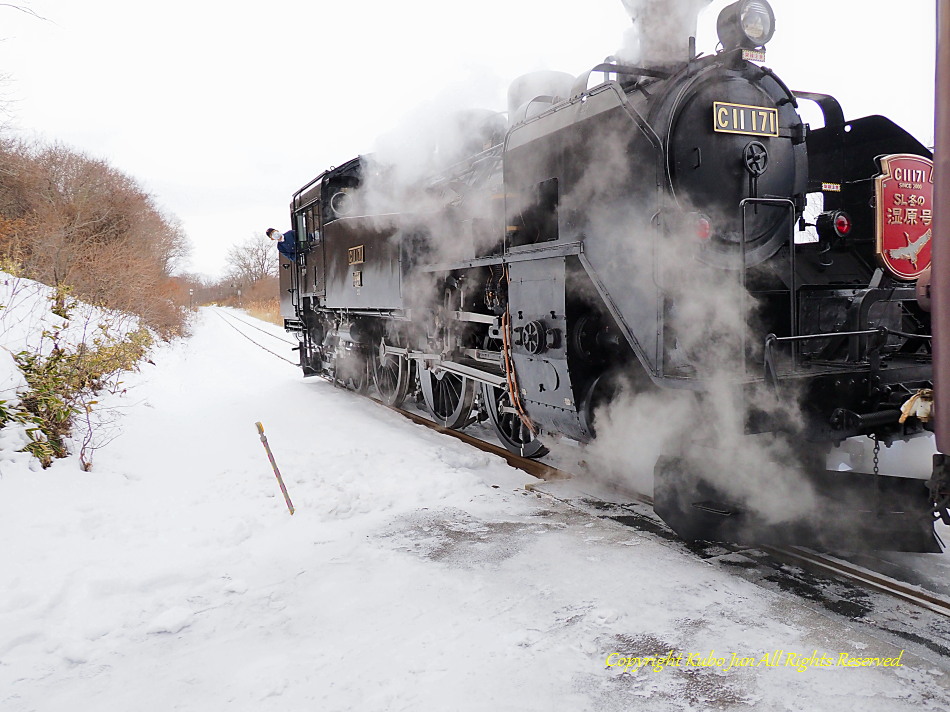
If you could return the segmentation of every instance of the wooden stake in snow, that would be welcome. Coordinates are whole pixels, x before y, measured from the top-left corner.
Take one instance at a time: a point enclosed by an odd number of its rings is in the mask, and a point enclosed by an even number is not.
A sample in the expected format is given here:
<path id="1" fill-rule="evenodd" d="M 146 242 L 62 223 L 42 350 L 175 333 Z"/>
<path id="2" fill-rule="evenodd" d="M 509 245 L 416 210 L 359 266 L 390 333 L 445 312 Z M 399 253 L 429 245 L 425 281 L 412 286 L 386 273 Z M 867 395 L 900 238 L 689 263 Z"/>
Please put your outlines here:
<path id="1" fill-rule="evenodd" d="M 263 426 L 261 422 L 257 422 L 256 426 L 260 435 L 261 441 L 266 451 L 269 460 L 272 466 L 287 506 L 290 514 L 294 514 L 294 508 L 272 453 L 265 435 Z"/>

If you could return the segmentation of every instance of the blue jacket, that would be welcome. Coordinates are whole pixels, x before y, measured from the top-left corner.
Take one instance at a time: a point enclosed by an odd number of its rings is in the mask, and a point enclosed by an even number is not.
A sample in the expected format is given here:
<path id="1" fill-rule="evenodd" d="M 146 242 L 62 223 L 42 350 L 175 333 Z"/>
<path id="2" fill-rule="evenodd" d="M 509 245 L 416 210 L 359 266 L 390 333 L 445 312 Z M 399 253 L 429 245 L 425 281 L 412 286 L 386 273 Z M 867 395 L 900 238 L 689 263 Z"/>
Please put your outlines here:
<path id="1" fill-rule="evenodd" d="M 278 252 L 291 261 L 296 262 L 296 237 L 294 229 L 283 233 L 283 240 L 277 242 L 277 246 Z"/>

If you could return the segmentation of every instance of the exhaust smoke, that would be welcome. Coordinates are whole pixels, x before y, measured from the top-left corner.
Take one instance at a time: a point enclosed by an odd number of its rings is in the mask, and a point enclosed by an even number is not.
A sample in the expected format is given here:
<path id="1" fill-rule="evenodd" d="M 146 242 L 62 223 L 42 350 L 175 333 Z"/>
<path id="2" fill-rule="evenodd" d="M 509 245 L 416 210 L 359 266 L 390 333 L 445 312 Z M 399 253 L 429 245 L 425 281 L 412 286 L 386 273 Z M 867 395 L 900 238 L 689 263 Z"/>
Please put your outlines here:
<path id="1" fill-rule="evenodd" d="M 624 33 L 622 45 L 615 55 L 622 63 L 634 65 L 647 64 L 663 64 L 687 59 L 687 38 L 696 36 L 698 14 L 713 0 L 621 0 L 634 25 Z"/>

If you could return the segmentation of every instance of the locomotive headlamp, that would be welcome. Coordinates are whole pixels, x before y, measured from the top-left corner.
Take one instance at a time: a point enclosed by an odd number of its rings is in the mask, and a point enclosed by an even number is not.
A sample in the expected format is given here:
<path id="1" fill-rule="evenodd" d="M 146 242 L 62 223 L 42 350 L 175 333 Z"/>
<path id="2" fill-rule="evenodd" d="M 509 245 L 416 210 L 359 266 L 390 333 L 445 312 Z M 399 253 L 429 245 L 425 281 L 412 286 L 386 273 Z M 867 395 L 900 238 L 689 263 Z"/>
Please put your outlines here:
<path id="1" fill-rule="evenodd" d="M 850 216 L 844 211 L 836 210 L 821 213 L 816 220 L 815 226 L 820 238 L 828 240 L 835 238 L 840 239 L 845 238 L 851 233 L 853 225 Z"/>
<path id="2" fill-rule="evenodd" d="M 717 23 L 717 32 L 724 49 L 728 50 L 740 48 L 753 49 L 764 46 L 773 37 L 775 26 L 775 15 L 769 3 L 764 0 L 741 0 L 728 6 L 721 11 Z"/>

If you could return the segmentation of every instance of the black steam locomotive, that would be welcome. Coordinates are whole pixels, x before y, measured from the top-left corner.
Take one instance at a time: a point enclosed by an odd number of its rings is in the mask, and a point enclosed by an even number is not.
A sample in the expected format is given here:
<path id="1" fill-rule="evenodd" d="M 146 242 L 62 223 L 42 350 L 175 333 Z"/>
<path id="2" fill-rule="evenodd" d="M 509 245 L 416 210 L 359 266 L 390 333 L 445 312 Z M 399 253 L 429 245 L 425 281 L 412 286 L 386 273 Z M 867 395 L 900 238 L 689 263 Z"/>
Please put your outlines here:
<path id="1" fill-rule="evenodd" d="M 791 91 L 762 61 L 776 21 L 766 1 L 741 0 L 723 10 L 718 22 L 722 50 L 705 57 L 684 37 L 681 60 L 642 61 L 633 67 L 611 59 L 578 78 L 552 73 L 529 75 L 511 85 L 507 120 L 489 111 L 464 114 L 452 126 L 456 140 L 432 146 L 439 166 L 409 182 L 369 155 L 324 172 L 293 195 L 291 214 L 298 245 L 295 263 L 281 258 L 285 324 L 298 337 L 301 368 L 361 391 L 373 385 L 383 401 L 394 406 L 415 394 L 438 423 L 453 429 L 489 419 L 506 448 L 536 458 L 556 439 L 589 442 L 612 403 L 650 393 L 691 402 L 677 445 L 656 463 L 654 493 L 656 512 L 685 538 L 813 542 L 939 551 L 933 517 L 948 514 L 934 503 L 948 484 L 880 472 L 878 448 L 925 432 L 931 412 L 930 316 L 917 300 L 914 281 L 930 261 L 932 154 L 911 135 L 881 115 L 847 121 L 831 96 Z M 831 446 L 859 437 L 874 443 L 874 467 L 829 471 L 825 455 Z M 807 514 L 777 515 L 743 493 L 757 487 L 767 494 L 809 490 Z M 751 467 L 729 449 L 742 446 L 722 433 L 736 418 L 745 439 L 768 438 L 769 458 Z M 825 126 L 812 130 L 798 115 L 800 101 L 816 102 Z"/>

